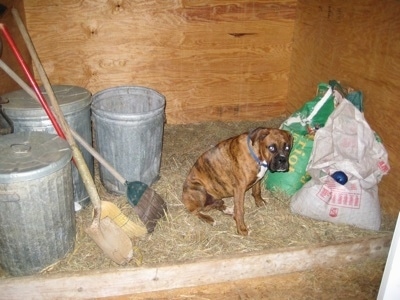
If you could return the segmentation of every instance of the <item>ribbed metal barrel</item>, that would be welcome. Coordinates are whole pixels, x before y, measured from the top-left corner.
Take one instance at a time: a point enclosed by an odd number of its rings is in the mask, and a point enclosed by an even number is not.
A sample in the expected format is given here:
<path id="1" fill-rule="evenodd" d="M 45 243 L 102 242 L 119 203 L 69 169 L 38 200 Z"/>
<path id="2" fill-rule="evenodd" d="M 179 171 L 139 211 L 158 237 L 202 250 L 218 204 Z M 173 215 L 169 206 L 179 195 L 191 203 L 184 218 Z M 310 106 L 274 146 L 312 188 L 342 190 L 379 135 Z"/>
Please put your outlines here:
<path id="1" fill-rule="evenodd" d="M 36 100 L 32 98 L 23 90 L 19 90 L 1 96 L 10 102 L 3 105 L 4 111 L 13 122 L 14 126 L 14 132 L 37 131 L 45 131 L 51 133 L 56 133 L 52 124 L 41 105 Z M 91 119 L 90 115 L 91 93 L 87 90 L 81 87 L 66 85 L 56 85 L 52 87 L 67 122 L 73 129 L 91 145 L 92 141 Z M 73 164 L 72 168 L 74 191 L 74 201 L 82 206 L 86 206 L 90 201 L 88 194 L 82 180 L 76 167 Z M 94 174 L 94 161 L 92 155 L 79 145 L 81 151 L 92 175 Z M 45 91 L 44 95 L 47 100 L 47 95 Z"/>
<path id="2" fill-rule="evenodd" d="M 93 95 L 92 107 L 92 114 L 95 144 L 98 151 L 127 181 L 140 181 L 150 185 L 158 179 L 160 167 L 164 121 L 165 97 L 153 89 L 133 86 L 124 86 L 103 90 Z M 126 192 L 126 187 L 117 181 L 105 168 L 100 166 L 100 178 L 107 190 L 121 194 Z"/>
<path id="3" fill-rule="evenodd" d="M 76 231 L 71 166 L 72 153 L 67 142 L 56 135 L 43 132 L 23 132 L 0 136 L 0 263 L 3 269 L 14 276 L 31 275 L 56 262 L 63 257 L 74 247 Z"/>

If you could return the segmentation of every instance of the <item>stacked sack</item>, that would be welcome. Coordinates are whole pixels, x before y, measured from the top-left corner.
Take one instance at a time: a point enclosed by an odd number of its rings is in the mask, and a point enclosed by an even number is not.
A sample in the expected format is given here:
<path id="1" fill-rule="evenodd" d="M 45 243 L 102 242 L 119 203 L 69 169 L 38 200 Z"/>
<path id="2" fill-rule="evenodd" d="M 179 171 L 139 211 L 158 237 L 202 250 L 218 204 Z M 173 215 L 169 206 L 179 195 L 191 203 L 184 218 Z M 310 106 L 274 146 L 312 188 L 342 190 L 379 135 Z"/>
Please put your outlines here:
<path id="1" fill-rule="evenodd" d="M 282 128 L 291 131 L 295 139 L 290 161 L 293 165 L 288 173 L 270 173 L 266 180 L 266 187 L 274 191 L 280 190 L 291 196 L 291 208 L 292 212 L 315 219 L 337 223 L 348 224 L 371 230 L 379 230 L 381 221 L 380 205 L 378 195 L 378 184 L 384 175 L 389 172 L 388 155 L 378 136 L 371 129 L 363 116 L 362 97 L 361 92 L 352 91 L 348 93 L 335 81 L 331 81 L 329 85 L 325 84 L 319 84 L 317 97 L 291 116 L 282 124 Z M 307 111 L 306 106 L 313 107 Z"/>

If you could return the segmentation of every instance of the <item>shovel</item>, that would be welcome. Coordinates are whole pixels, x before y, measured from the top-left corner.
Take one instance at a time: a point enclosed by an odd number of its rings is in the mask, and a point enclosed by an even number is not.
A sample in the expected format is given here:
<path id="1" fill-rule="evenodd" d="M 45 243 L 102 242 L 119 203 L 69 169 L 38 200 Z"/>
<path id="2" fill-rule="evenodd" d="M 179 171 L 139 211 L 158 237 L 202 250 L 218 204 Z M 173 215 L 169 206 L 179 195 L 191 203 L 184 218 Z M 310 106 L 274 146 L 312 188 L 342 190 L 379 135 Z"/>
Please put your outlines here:
<path id="1" fill-rule="evenodd" d="M 112 223 L 110 218 L 100 219 L 101 209 L 101 202 L 92 177 L 81 152 L 75 143 L 71 133 L 49 83 L 47 77 L 36 53 L 32 43 L 20 18 L 16 10 L 13 9 L 12 12 L 38 70 L 58 119 L 57 120 L 43 96 L 40 92 L 38 85 L 28 68 L 7 29 L 4 24 L 0 24 L 0 28 L 29 81 L 37 97 L 60 137 L 66 138 L 71 147 L 75 164 L 82 178 L 94 208 L 94 214 L 92 224 L 86 231 L 89 235 L 103 251 L 108 257 L 118 264 L 125 264 L 131 260 L 133 256 L 132 242 L 122 229 Z M 62 129 L 61 128 L 59 122 L 61 123 Z"/>
<path id="2" fill-rule="evenodd" d="M 87 143 L 83 144 L 84 140 L 77 137 L 77 133 L 73 131 L 69 128 L 65 130 L 68 125 L 63 117 L 61 109 L 60 109 L 46 74 L 27 31 L 16 9 L 12 7 L 11 11 L 37 69 L 46 91 L 49 96 L 52 105 L 58 118 L 63 126 L 64 131 L 68 131 L 67 134 L 67 139 L 69 134 L 73 135 L 84 148 L 89 152 L 119 181 L 127 187 L 126 194 L 128 202 L 131 204 L 141 220 L 146 227 L 149 233 L 153 232 L 159 218 L 164 217 L 167 209 L 166 204 L 162 197 L 159 195 L 145 183 L 138 181 L 129 182 L 125 179 L 109 164 L 89 145 Z M 69 138 L 73 140 L 73 136 Z M 99 207 L 98 211 L 101 211 Z"/>

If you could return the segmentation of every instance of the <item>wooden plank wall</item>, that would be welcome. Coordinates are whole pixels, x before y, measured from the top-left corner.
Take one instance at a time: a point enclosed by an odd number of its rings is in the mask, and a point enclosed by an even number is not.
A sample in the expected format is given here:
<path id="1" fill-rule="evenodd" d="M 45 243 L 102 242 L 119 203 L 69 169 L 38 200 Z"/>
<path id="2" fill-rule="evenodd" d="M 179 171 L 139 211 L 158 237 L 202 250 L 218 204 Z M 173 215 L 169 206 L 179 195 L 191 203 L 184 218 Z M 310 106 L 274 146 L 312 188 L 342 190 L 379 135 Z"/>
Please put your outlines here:
<path id="1" fill-rule="evenodd" d="M 299 107 L 307 100 L 313 97 L 318 82 L 333 79 L 340 80 L 364 92 L 365 116 L 371 127 L 382 137 L 384 145 L 388 151 L 391 168 L 389 175 L 385 176 L 379 186 L 380 199 L 384 209 L 396 216 L 400 209 L 400 190 L 398 186 L 398 179 L 400 175 L 400 157 L 398 149 L 400 148 L 399 127 L 397 118 L 400 114 L 399 98 L 400 78 L 400 1 L 394 0 L 355 0 L 351 1 L 331 0 L 298 0 L 297 17 L 295 27 L 292 58 L 288 95 L 288 111 L 292 111 Z"/>
<path id="2" fill-rule="evenodd" d="M 284 115 L 287 96 L 287 88 L 296 4 L 297 0 L 254 1 L 244 0 L 182 0 L 160 1 L 89 0 L 85 1 L 72 0 L 47 0 L 33 1 L 25 0 L 25 10 L 28 29 L 52 84 L 71 84 L 85 87 L 93 93 L 107 88 L 125 85 L 136 85 L 154 88 L 166 96 L 167 102 L 166 110 L 167 122 L 171 124 L 219 120 L 223 121 L 258 120 Z"/>

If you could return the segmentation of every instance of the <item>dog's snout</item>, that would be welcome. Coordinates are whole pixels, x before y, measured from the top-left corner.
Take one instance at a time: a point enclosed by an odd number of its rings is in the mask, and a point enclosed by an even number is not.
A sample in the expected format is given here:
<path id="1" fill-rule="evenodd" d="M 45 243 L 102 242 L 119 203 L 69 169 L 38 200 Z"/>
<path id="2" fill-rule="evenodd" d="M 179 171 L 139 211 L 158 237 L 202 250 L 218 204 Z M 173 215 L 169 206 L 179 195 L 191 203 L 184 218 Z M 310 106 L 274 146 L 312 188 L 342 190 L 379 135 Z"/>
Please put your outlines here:
<path id="1" fill-rule="evenodd" d="M 282 171 L 286 171 L 289 169 L 289 165 L 288 156 L 283 154 L 278 154 L 272 161 L 269 169 L 271 172 Z"/>

